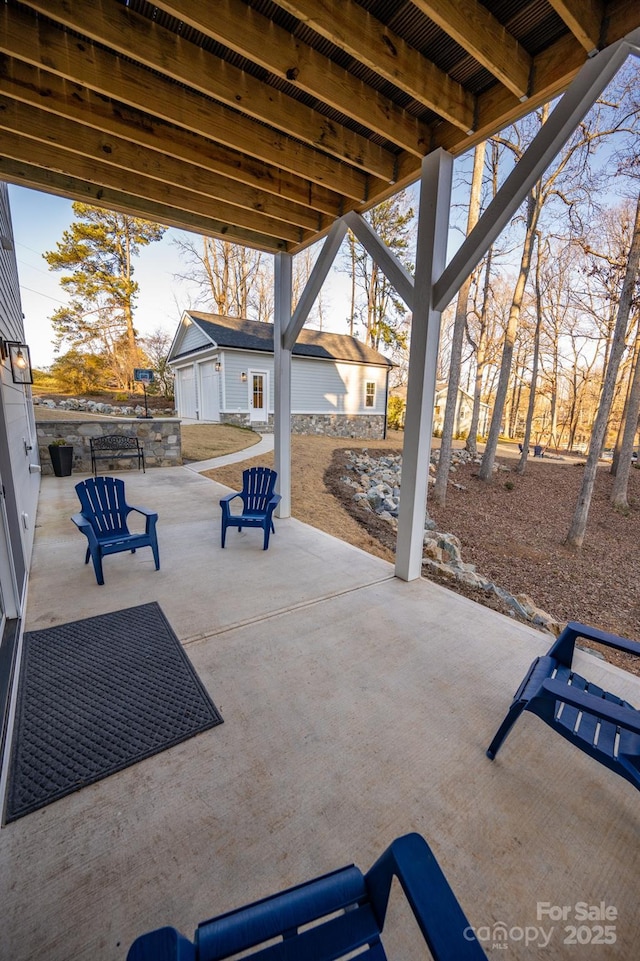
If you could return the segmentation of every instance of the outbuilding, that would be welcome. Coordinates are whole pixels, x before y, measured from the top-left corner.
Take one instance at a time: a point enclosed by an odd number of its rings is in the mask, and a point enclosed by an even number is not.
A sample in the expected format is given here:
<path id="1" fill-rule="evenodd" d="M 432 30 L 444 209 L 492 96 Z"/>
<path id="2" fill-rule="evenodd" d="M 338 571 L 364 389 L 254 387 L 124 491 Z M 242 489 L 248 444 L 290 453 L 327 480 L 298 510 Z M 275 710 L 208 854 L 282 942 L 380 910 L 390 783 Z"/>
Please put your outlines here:
<path id="1" fill-rule="evenodd" d="M 168 356 L 168 361 L 176 374 L 175 389 L 178 416 L 187 420 L 238 424 L 264 431 L 273 429 L 274 395 L 274 329 L 273 324 L 187 310 L 183 315 Z M 291 432 L 378 439 L 385 437 L 388 384 L 392 361 L 354 337 L 303 328 L 292 351 L 291 382 Z"/>

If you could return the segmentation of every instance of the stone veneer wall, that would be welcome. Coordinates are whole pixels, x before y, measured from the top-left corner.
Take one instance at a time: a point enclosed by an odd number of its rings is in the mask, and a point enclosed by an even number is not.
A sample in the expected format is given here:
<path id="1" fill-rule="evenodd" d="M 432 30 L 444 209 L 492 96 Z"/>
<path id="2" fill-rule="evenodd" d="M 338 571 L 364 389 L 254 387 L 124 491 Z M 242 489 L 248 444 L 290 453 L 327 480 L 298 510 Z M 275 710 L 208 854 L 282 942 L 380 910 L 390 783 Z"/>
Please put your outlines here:
<path id="1" fill-rule="evenodd" d="M 298 434 L 310 434 L 361 439 L 384 439 L 385 417 L 381 415 L 308 414 L 291 414 L 291 432 Z M 237 413 L 221 413 L 221 422 L 243 427 L 251 427 L 261 433 L 273 433 L 273 415 L 270 414 L 268 423 L 250 423 L 249 414 Z"/>
<path id="2" fill-rule="evenodd" d="M 73 470 L 82 473 L 91 473 L 90 439 L 111 434 L 137 437 L 144 446 L 146 468 L 182 465 L 180 420 L 175 418 L 133 419 L 119 417 L 112 420 L 86 420 L 42 421 L 36 423 L 40 461 L 43 474 L 53 474 L 48 448 L 49 444 L 60 437 L 73 446 Z M 133 458 L 115 458 L 112 462 L 104 460 L 99 462 L 103 470 L 137 469 L 137 460 Z"/>

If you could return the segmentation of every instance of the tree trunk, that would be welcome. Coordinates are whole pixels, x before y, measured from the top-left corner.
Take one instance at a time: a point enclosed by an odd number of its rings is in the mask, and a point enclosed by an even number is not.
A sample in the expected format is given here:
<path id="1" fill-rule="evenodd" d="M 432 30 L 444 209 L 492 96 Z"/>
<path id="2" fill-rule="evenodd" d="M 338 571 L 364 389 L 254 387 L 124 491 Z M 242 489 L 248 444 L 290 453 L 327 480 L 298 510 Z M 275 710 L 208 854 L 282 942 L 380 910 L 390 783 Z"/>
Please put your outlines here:
<path id="1" fill-rule="evenodd" d="M 533 354 L 531 383 L 522 450 L 516 472 L 521 475 L 525 472 L 528 456 L 532 427 L 533 416 L 535 407 L 539 357 L 540 338 L 542 318 L 542 302 L 540 282 L 540 266 L 541 256 L 540 233 L 537 231 L 537 257 L 535 277 L 536 312 L 536 322 L 534 336 L 534 350 Z"/>
<path id="2" fill-rule="evenodd" d="M 478 476 L 487 483 L 491 480 L 509 382 L 514 346 L 520 318 L 526 284 L 529 274 L 533 245 L 540 209 L 540 187 L 539 183 L 529 195 L 527 206 L 527 227 L 523 247 L 519 274 L 517 279 L 509 315 L 503 350 L 500 372 L 493 413 L 488 437 Z"/>
<path id="3" fill-rule="evenodd" d="M 629 407 L 630 396 L 633 388 L 634 374 L 640 354 L 640 321 L 637 328 L 633 354 L 631 360 L 624 405 L 618 428 L 610 472 L 613 476 L 617 475 Z"/>
<path id="4" fill-rule="evenodd" d="M 451 357 L 445 410 L 444 415 L 438 467 L 432 495 L 437 504 L 444 506 L 446 501 L 446 492 L 451 462 L 452 443 L 459 391 L 462 350 L 472 276 L 470 275 L 460 289 L 457 300 L 456 312 L 451 347 Z M 486 146 L 486 141 L 475 147 L 466 236 L 468 236 L 479 219 L 481 200 L 481 192 Z"/>
<path id="5" fill-rule="evenodd" d="M 573 517 L 566 540 L 568 546 L 579 548 L 583 544 L 590 505 L 596 478 L 598 462 L 602 449 L 619 367 L 625 344 L 625 337 L 640 258 L 640 193 L 637 202 L 634 229 L 628 256 L 626 272 L 621 292 L 612 346 L 603 384 L 602 394 L 591 438 L 588 456 L 584 471 L 582 483 Z M 624 468 L 622 464 L 616 481 Z"/>
<path id="6" fill-rule="evenodd" d="M 486 356 L 486 338 L 487 314 L 490 292 L 490 283 L 493 247 L 490 247 L 487 255 L 480 328 L 476 350 L 476 368 L 473 397 L 473 407 L 469 433 L 465 443 L 466 450 L 474 456 L 477 456 L 477 438 L 479 431 L 479 421 Z"/>

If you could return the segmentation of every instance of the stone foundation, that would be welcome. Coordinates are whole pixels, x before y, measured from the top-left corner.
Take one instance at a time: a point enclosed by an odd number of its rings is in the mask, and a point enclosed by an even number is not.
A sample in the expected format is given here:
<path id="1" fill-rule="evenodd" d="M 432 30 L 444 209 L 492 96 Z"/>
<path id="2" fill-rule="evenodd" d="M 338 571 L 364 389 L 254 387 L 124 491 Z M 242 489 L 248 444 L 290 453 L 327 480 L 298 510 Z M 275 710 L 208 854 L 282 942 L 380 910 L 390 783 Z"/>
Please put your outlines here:
<path id="1" fill-rule="evenodd" d="M 132 419 L 119 417 L 112 420 L 86 420 L 42 421 L 36 423 L 38 444 L 42 474 L 53 474 L 48 448 L 49 444 L 60 438 L 73 446 L 73 470 L 79 473 L 91 473 L 90 439 L 112 434 L 136 437 L 144 446 L 146 468 L 182 465 L 180 420 L 172 418 Z M 99 471 L 137 469 L 137 461 L 134 457 L 118 459 L 115 455 L 113 461 L 102 460 L 98 464 Z"/>
<path id="2" fill-rule="evenodd" d="M 291 420 L 291 427 L 292 433 L 305 434 L 314 434 L 338 437 L 347 437 L 357 439 L 373 439 L 378 440 L 384 438 L 385 420 L 383 415 L 308 414 L 293 414 Z"/>
<path id="3" fill-rule="evenodd" d="M 291 432 L 295 434 L 318 435 L 378 440 L 384 438 L 385 419 L 383 415 L 371 415 L 291 414 Z M 222 413 L 220 422 L 242 427 L 250 428 L 260 433 L 273 433 L 273 415 L 269 415 L 268 423 L 260 422 L 250 422 L 249 415 L 242 413 Z"/>

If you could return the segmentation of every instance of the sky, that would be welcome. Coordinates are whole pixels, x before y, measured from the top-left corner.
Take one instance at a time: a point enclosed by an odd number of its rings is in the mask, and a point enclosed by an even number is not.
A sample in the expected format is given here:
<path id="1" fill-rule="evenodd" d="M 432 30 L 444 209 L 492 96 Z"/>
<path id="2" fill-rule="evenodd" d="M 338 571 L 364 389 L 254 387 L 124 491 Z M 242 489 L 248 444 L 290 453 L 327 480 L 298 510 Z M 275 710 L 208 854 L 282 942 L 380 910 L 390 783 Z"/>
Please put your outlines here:
<path id="1" fill-rule="evenodd" d="M 60 273 L 51 271 L 43 257 L 45 251 L 54 250 L 74 218 L 71 201 L 30 189 L 8 185 L 26 338 L 29 347 L 33 366 L 40 369 L 49 366 L 55 358 L 50 316 L 60 306 L 69 302 L 64 291 L 59 285 Z M 134 264 L 134 276 L 140 287 L 135 314 L 136 327 L 143 337 L 160 328 L 174 335 L 183 310 L 195 306 L 196 288 L 174 278 L 179 269 L 178 252 L 172 240 L 185 233 L 169 227 L 162 240 L 142 249 Z M 325 306 L 324 329 L 347 334 L 345 319 L 348 312 L 350 286 L 346 275 L 333 271 L 327 280 L 323 292 Z"/>

